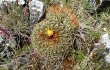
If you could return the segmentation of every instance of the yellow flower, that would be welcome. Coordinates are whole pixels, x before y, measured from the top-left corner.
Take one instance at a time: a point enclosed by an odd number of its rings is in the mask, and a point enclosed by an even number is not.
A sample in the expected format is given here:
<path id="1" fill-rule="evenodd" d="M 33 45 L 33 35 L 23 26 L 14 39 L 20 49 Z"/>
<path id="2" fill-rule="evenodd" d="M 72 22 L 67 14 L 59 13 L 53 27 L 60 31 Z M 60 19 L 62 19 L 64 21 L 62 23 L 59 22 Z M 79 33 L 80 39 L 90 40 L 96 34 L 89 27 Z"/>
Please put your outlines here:
<path id="1" fill-rule="evenodd" d="M 53 36 L 54 32 L 52 29 L 48 29 L 46 32 L 47 36 L 50 36 L 48 37 Z"/>

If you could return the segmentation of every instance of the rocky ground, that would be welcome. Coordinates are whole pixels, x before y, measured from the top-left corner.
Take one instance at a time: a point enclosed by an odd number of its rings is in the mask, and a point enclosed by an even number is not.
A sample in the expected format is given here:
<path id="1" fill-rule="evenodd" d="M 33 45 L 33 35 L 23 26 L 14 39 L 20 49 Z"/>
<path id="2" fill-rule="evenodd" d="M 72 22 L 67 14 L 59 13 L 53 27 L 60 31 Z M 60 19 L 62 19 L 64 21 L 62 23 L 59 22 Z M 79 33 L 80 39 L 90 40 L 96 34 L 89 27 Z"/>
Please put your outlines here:
<path id="1" fill-rule="evenodd" d="M 56 0 L 0 0 L 0 70 L 110 70 L 110 29 L 109 31 L 110 25 L 110 4 L 109 0 L 60 0 L 62 1 Z"/>

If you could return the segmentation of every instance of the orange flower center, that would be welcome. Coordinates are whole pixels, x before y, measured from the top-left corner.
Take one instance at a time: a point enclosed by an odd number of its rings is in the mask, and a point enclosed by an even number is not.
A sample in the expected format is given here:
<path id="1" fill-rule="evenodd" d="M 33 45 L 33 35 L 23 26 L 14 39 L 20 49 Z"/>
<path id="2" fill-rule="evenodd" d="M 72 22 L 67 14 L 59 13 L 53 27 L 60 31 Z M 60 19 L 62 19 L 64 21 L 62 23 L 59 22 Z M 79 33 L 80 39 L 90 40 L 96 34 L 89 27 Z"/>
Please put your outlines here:
<path id="1" fill-rule="evenodd" d="M 50 44 L 54 44 L 58 42 L 58 32 L 56 32 L 56 31 L 52 29 L 47 29 L 49 30 L 46 30 L 45 34 L 44 32 L 40 32 L 39 35 L 40 39 L 49 44 L 50 42 Z"/>

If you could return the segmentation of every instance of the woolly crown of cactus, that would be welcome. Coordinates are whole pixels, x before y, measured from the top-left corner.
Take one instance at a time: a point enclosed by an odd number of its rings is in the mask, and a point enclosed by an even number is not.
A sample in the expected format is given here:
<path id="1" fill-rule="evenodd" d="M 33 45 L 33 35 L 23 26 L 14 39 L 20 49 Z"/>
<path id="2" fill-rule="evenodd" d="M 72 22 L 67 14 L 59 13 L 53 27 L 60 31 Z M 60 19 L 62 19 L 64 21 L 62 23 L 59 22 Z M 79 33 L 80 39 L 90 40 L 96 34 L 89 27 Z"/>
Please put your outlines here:
<path id="1" fill-rule="evenodd" d="M 34 29 L 31 37 L 32 41 L 32 45 L 36 50 L 39 53 L 43 56 L 49 56 L 47 55 L 52 56 L 50 55 L 56 56 L 60 55 L 61 57 L 62 53 L 63 53 L 67 51 L 72 44 L 72 32 L 73 34 L 75 29 L 76 30 L 79 26 L 79 24 L 74 12 L 70 7 L 66 6 L 61 7 L 60 5 L 51 5 L 47 7 L 47 11 L 46 18 L 40 22 L 36 24 L 35 28 Z"/>

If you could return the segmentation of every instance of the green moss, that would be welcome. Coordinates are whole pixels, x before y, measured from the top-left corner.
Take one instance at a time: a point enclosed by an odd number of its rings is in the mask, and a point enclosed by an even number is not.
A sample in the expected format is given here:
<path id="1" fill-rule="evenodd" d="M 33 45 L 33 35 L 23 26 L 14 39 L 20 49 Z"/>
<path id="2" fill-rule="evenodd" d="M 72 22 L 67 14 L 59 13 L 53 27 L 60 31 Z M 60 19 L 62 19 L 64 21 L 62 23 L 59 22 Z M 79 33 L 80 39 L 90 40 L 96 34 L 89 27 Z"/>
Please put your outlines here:
<path id="1" fill-rule="evenodd" d="M 91 40 L 95 38 L 98 38 L 99 39 L 101 35 L 101 33 L 96 31 L 90 31 L 88 34 L 88 39 Z"/>

